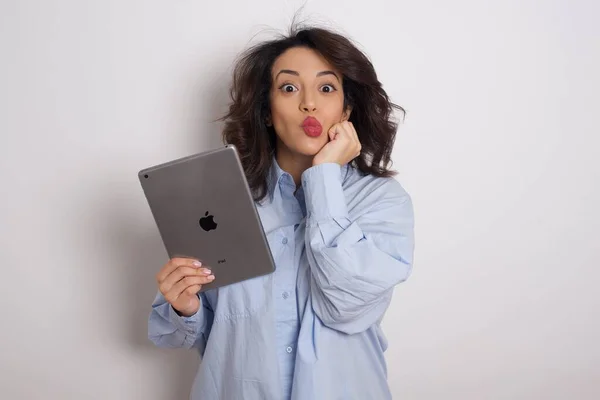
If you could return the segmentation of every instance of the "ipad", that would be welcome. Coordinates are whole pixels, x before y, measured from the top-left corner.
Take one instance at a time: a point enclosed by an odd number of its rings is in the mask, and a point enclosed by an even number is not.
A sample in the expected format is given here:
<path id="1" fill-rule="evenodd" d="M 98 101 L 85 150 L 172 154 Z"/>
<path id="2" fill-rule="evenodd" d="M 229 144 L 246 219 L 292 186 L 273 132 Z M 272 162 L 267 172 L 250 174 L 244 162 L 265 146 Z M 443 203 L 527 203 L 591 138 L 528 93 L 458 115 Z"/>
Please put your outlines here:
<path id="1" fill-rule="evenodd" d="M 163 163 L 139 171 L 138 177 L 148 204 L 169 258 L 178 257 L 196 258 L 213 271 L 216 280 L 203 286 L 201 292 L 271 273 L 275 270 L 275 264 L 235 146 L 227 146 Z"/>

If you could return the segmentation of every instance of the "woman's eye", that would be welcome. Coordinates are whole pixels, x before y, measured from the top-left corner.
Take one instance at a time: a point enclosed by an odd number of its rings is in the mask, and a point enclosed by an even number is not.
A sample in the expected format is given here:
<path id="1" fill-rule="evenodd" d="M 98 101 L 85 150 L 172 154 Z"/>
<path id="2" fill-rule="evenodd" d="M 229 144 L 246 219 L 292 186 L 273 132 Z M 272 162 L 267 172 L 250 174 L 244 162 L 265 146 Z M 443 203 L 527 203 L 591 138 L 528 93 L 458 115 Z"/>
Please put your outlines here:
<path id="1" fill-rule="evenodd" d="M 322 86 L 322 88 L 321 88 L 323 92 L 328 93 L 335 91 L 335 87 L 332 85 L 327 84 L 327 85 Z"/>
<path id="2" fill-rule="evenodd" d="M 289 84 L 286 84 L 280 87 L 280 89 L 281 89 L 285 92 L 289 93 L 293 92 L 297 90 L 293 85 Z"/>

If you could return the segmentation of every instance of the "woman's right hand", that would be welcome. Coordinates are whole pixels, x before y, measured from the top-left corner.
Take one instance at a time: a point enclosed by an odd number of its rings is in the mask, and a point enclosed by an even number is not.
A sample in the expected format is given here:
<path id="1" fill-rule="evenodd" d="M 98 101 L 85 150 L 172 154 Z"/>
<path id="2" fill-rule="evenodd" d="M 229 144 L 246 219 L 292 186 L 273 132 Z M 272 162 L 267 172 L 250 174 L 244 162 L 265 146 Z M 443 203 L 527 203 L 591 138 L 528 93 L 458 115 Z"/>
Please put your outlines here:
<path id="1" fill-rule="evenodd" d="M 178 314 L 188 317 L 193 315 L 199 310 L 200 304 L 198 293 L 203 285 L 212 282 L 215 278 L 210 269 L 200 267 L 202 265 L 198 260 L 187 258 L 171 258 L 157 274 L 156 278 L 160 292 Z"/>

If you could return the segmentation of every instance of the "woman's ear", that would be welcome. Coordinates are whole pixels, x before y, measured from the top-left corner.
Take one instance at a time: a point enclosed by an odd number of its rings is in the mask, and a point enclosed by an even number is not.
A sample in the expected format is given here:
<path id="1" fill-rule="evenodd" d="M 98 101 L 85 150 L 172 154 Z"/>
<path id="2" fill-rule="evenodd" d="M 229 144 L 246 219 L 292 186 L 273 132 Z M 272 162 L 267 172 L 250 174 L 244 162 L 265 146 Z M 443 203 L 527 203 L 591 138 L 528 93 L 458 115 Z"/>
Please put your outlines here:
<path id="1" fill-rule="evenodd" d="M 342 121 L 347 121 L 351 118 L 350 117 L 352 111 L 352 107 L 351 106 L 347 106 L 345 110 L 342 115 Z"/>

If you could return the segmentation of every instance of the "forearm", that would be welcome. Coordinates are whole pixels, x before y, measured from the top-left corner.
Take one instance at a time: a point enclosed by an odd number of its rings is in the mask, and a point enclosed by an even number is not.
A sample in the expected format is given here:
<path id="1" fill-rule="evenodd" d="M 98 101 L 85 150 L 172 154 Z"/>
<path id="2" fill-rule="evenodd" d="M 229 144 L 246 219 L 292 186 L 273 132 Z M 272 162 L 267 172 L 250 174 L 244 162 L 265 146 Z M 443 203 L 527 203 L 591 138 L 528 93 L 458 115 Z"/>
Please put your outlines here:
<path id="1" fill-rule="evenodd" d="M 349 333 L 363 331 L 381 319 L 390 302 L 394 286 L 408 278 L 412 265 L 413 238 L 412 229 L 413 224 L 411 199 L 397 185 L 375 188 L 373 194 L 377 199 L 368 210 L 354 221 L 350 219 L 338 169 L 333 165 L 322 165 L 309 171 L 303 176 L 307 206 L 306 248 L 312 276 L 311 293 L 314 311 L 326 326 Z M 369 202 L 374 197 L 367 197 Z"/>

